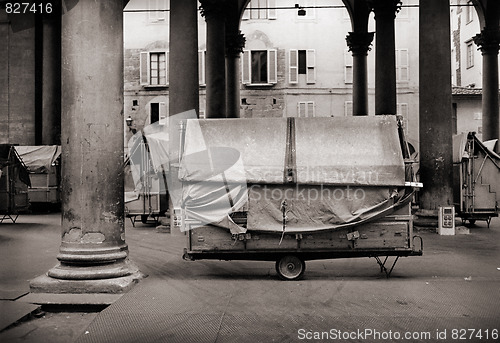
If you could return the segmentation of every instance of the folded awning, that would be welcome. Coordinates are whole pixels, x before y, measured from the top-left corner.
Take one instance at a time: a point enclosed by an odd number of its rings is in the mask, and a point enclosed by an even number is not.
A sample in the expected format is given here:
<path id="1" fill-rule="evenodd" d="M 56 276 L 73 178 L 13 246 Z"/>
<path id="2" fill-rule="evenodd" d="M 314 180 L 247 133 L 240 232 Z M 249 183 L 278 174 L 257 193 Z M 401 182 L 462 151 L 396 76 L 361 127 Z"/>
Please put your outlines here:
<path id="1" fill-rule="evenodd" d="M 61 147 L 56 145 L 48 145 L 46 146 L 16 146 L 14 147 L 20 157 L 30 172 L 37 173 L 43 173 L 48 172 L 53 164 L 54 164 L 61 153 Z"/>

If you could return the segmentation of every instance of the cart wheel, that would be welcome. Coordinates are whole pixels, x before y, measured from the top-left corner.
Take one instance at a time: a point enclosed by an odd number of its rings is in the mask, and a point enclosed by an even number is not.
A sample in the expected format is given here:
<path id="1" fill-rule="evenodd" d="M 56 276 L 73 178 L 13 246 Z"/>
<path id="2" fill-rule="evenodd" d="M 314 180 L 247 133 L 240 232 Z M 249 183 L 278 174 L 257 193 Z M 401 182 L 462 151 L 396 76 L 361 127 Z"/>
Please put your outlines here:
<path id="1" fill-rule="evenodd" d="M 474 225 L 476 221 L 475 219 L 469 219 L 469 223 L 472 225 Z"/>
<path id="2" fill-rule="evenodd" d="M 147 221 L 149 216 L 147 215 L 141 215 L 141 221 L 143 224 L 147 224 Z"/>
<path id="3" fill-rule="evenodd" d="M 276 261 L 276 270 L 280 278 L 284 280 L 296 280 L 300 279 L 303 275 L 305 271 L 305 262 L 297 256 L 293 255 L 287 255 L 282 257 Z"/>

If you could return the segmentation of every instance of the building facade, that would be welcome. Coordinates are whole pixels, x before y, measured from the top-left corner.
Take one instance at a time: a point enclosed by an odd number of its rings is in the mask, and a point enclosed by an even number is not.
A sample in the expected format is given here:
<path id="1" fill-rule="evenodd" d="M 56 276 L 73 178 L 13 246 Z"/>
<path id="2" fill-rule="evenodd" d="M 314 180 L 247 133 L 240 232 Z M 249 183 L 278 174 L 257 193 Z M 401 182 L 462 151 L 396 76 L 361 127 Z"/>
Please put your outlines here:
<path id="1" fill-rule="evenodd" d="M 240 116 L 245 118 L 268 117 L 323 117 L 352 115 L 353 58 L 346 42 L 346 37 L 352 29 L 349 15 L 341 0 L 310 0 L 300 4 L 306 15 L 299 15 L 299 11 L 284 0 L 252 0 L 243 15 L 240 28 L 245 38 L 245 45 L 240 58 Z M 169 112 L 168 98 L 169 18 L 169 0 L 132 0 L 125 9 L 124 18 L 125 74 L 125 117 L 130 116 L 136 129 L 166 117 Z M 404 116 L 410 139 L 415 145 L 418 141 L 418 45 L 413 43 L 418 39 L 418 7 L 411 7 L 418 2 L 408 0 L 404 2 L 395 22 L 396 30 L 397 105 L 398 113 Z M 200 14 L 198 18 L 200 107 L 200 118 L 205 115 L 205 78 L 206 22 Z M 374 115 L 375 61 L 375 46 L 372 45 L 368 57 L 369 114 Z M 369 25 L 370 31 L 376 31 L 372 14 Z"/>

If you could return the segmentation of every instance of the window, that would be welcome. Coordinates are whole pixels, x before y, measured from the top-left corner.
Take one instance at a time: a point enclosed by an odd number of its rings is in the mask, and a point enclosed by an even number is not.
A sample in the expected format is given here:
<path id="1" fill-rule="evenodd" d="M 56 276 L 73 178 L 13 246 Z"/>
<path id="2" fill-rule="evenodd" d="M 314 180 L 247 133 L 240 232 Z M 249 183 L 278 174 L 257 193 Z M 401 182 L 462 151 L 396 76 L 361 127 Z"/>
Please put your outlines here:
<path id="1" fill-rule="evenodd" d="M 164 125 L 166 121 L 167 115 L 167 107 L 165 102 L 160 102 L 158 103 L 150 103 L 150 124 L 153 124 L 157 122 L 161 125 Z"/>
<path id="2" fill-rule="evenodd" d="M 168 86 L 168 52 L 164 51 L 155 51 L 153 52 L 140 52 L 140 84 L 146 86 Z"/>
<path id="3" fill-rule="evenodd" d="M 267 50 L 244 50 L 242 61 L 242 83 L 249 85 L 269 85 L 277 83 L 277 50 L 273 49 L 269 49 Z"/>
<path id="4" fill-rule="evenodd" d="M 405 82 L 409 81 L 409 68 L 408 49 L 396 49 L 396 80 L 399 82 Z"/>
<path id="5" fill-rule="evenodd" d="M 474 11 L 474 7 L 471 1 L 468 1 L 467 4 L 465 12 L 466 20 L 466 24 L 467 24 L 473 21 Z"/>
<path id="6" fill-rule="evenodd" d="M 247 6 L 242 16 L 242 20 L 257 19 L 277 19 L 276 12 L 276 0 L 251 0 Z"/>
<path id="7" fill-rule="evenodd" d="M 474 53 L 473 40 L 466 42 L 466 67 L 468 68 L 472 68 L 474 65 Z"/>
<path id="8" fill-rule="evenodd" d="M 166 20 L 166 1 L 164 0 L 148 0 L 148 6 L 149 11 L 148 13 L 150 22 L 153 23 L 165 22 Z"/>
<path id="9" fill-rule="evenodd" d="M 300 101 L 302 102 L 298 102 L 298 111 L 297 116 L 300 117 L 314 117 L 315 115 L 315 105 L 314 101 Z"/>
<path id="10" fill-rule="evenodd" d="M 302 50 L 298 50 L 292 49 L 289 52 L 289 82 L 293 84 L 298 83 L 300 74 L 306 75 L 306 82 L 309 84 L 315 83 L 316 76 L 315 63 L 315 49 Z"/>
<path id="11" fill-rule="evenodd" d="M 353 82 L 353 58 L 351 52 L 349 52 L 347 48 L 344 52 L 345 69 L 344 72 L 345 83 L 348 84 L 352 84 Z"/>
<path id="12" fill-rule="evenodd" d="M 315 11 L 315 0 L 301 0 L 299 4 L 306 12 L 304 16 L 299 16 L 298 11 L 296 13 L 297 18 L 300 19 L 314 19 L 316 14 Z"/>

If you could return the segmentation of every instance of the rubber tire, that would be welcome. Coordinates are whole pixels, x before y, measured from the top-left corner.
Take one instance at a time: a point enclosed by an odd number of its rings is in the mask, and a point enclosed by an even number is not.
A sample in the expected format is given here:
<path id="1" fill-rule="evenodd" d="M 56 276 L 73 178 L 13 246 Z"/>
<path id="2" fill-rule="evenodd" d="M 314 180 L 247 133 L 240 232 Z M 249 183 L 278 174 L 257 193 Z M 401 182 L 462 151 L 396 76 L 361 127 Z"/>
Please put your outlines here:
<path id="1" fill-rule="evenodd" d="M 147 224 L 148 223 L 148 219 L 149 215 L 141 215 L 141 221 L 143 224 Z"/>
<path id="2" fill-rule="evenodd" d="M 303 260 L 295 255 L 285 255 L 278 259 L 277 259 L 275 267 L 276 267 L 276 271 L 280 279 L 288 281 L 298 280 L 302 278 L 304 274 L 306 266 L 304 260 Z"/>
<path id="3" fill-rule="evenodd" d="M 470 225 L 474 225 L 476 221 L 476 219 L 469 219 L 469 221 Z"/>

